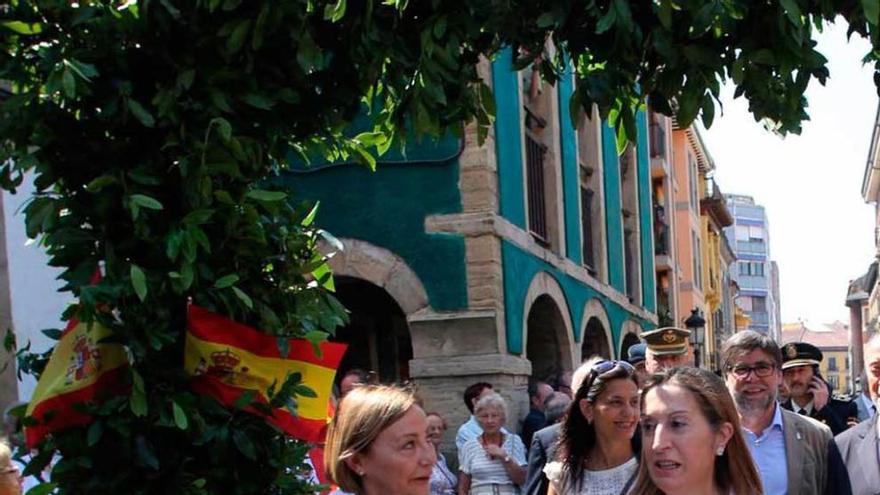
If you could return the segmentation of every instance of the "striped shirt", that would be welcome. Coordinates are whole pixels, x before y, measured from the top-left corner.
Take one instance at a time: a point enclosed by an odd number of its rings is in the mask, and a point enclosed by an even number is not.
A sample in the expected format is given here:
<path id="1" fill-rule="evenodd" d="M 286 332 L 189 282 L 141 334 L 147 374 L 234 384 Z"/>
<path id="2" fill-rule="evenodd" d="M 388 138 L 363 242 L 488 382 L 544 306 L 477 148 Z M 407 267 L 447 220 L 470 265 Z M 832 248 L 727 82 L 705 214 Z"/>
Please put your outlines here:
<path id="1" fill-rule="evenodd" d="M 502 459 L 491 459 L 486 452 L 480 442 L 479 436 L 465 443 L 459 453 L 460 470 L 471 477 L 471 487 L 496 484 L 503 485 L 514 485 L 513 481 L 509 477 Z M 512 434 L 504 434 L 502 447 L 514 463 L 520 466 L 526 466 L 525 447 L 519 436 Z"/>

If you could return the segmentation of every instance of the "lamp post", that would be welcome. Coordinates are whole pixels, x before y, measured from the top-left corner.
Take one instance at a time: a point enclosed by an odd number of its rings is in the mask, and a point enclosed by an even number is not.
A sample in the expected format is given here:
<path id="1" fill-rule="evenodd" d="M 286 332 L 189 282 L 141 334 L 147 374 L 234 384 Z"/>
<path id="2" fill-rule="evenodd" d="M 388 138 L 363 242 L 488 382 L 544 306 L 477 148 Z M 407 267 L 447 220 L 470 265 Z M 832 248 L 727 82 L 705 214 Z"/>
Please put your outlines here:
<path id="1" fill-rule="evenodd" d="M 705 327 L 706 321 L 702 316 L 699 308 L 695 308 L 691 311 L 691 315 L 684 321 L 685 326 L 692 332 L 692 336 L 694 340 L 695 354 L 695 366 L 700 367 L 701 365 L 705 335 Z"/>

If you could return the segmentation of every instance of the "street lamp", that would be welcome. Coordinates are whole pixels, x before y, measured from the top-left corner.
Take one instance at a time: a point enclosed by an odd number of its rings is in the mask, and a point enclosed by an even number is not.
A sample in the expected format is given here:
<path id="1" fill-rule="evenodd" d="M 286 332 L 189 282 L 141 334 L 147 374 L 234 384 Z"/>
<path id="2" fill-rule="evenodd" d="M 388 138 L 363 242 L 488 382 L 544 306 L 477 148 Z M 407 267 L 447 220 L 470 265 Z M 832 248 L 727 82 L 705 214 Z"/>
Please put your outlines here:
<path id="1" fill-rule="evenodd" d="M 695 308 L 691 311 L 691 315 L 684 321 L 685 326 L 691 331 L 694 339 L 695 349 L 695 357 L 696 365 L 699 367 L 701 363 L 701 355 L 704 342 L 704 336 L 706 320 L 702 316 L 699 308 Z"/>

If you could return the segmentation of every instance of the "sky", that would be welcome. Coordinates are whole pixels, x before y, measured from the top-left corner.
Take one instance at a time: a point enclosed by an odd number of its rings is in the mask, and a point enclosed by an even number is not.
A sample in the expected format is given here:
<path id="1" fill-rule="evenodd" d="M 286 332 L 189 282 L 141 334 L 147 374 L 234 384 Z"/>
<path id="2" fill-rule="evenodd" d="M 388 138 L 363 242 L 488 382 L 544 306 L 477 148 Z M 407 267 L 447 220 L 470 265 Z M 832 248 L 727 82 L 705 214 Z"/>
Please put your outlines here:
<path id="1" fill-rule="evenodd" d="M 710 129 L 701 131 L 716 165 L 715 179 L 722 192 L 750 195 L 766 209 L 770 227 L 770 251 L 780 270 L 781 319 L 785 323 L 801 320 L 818 323 L 840 320 L 849 324 L 849 313 L 844 302 L 849 281 L 863 275 L 875 254 L 873 206 L 866 204 L 860 194 L 878 101 L 870 66 L 862 66 L 861 59 L 870 49 L 869 43 L 856 35 L 847 43 L 845 23 L 839 22 L 818 36 L 818 50 L 826 56 L 831 76 L 825 87 L 813 80 L 807 91 L 809 121 L 804 123 L 802 134 L 781 138 L 765 130 L 749 113 L 744 98 L 732 100 L 733 88 L 727 87 L 722 94 L 723 115 L 717 118 Z"/>

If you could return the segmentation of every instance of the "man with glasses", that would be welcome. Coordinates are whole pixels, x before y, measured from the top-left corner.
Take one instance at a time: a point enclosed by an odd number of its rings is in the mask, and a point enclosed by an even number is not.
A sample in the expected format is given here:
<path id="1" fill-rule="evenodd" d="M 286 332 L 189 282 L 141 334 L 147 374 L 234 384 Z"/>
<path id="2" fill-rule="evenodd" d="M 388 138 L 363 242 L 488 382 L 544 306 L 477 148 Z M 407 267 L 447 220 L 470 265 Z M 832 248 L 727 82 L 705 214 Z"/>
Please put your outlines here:
<path id="1" fill-rule="evenodd" d="M 781 408 L 777 403 L 777 391 L 782 379 L 782 354 L 777 344 L 770 337 L 747 330 L 735 334 L 724 343 L 721 353 L 722 370 L 728 389 L 734 399 L 745 438 L 761 477 L 765 495 L 794 495 L 851 494 L 849 479 L 838 449 L 827 426 L 812 419 Z"/>

